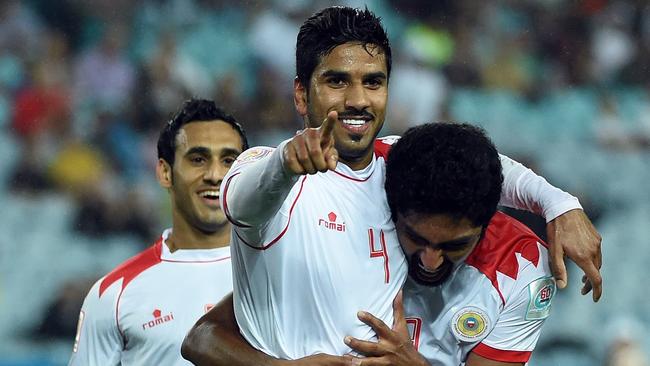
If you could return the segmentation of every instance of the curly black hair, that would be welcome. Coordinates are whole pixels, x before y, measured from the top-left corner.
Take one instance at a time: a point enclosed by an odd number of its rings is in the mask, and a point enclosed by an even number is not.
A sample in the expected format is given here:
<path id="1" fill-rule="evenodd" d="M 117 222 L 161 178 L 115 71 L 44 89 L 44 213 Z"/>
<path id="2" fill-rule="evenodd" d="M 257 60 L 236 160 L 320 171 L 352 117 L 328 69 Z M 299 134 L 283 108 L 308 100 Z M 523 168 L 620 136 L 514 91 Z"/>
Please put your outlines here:
<path id="1" fill-rule="evenodd" d="M 176 137 L 180 129 L 186 124 L 191 122 L 206 121 L 214 121 L 219 120 L 227 123 L 235 129 L 241 137 L 243 150 L 249 149 L 248 143 L 244 129 L 236 120 L 233 116 L 227 113 L 221 108 L 217 106 L 214 101 L 204 99 L 192 98 L 185 101 L 182 106 L 170 120 L 166 123 L 159 136 L 157 144 L 158 158 L 162 158 L 172 167 L 175 159 L 176 141 Z"/>
<path id="2" fill-rule="evenodd" d="M 397 220 L 397 215 L 407 216 L 411 214 L 440 214 L 449 215 L 458 220 L 465 218 L 477 226 L 485 227 L 496 211 L 502 188 L 503 178 L 500 160 L 496 148 L 482 129 L 468 124 L 448 123 L 442 122 L 426 124 L 409 129 L 404 135 L 392 148 L 388 156 L 385 187 L 393 220 Z"/>
<path id="3" fill-rule="evenodd" d="M 369 46 L 378 46 L 385 56 L 387 69 L 387 77 L 390 77 L 392 58 L 390 44 L 386 32 L 381 23 L 381 19 L 366 8 L 362 10 L 349 7 L 333 6 L 324 9 L 308 18 L 301 27 L 297 37 L 296 52 L 296 73 L 299 81 L 305 88 L 309 88 L 310 79 L 313 72 L 323 57 L 330 53 L 335 47 L 350 42 L 362 44 L 369 52 Z"/>

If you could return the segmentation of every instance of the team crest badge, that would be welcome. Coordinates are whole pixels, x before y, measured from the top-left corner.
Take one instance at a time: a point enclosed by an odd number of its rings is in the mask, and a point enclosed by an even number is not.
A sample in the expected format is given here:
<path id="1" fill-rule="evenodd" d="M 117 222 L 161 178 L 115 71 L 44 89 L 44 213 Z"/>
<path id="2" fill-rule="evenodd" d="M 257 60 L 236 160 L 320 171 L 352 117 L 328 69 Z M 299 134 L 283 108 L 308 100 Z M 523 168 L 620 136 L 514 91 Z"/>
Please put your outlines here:
<path id="1" fill-rule="evenodd" d="M 455 313 L 452 318 L 451 325 L 452 332 L 453 332 L 457 339 L 467 342 L 474 342 L 480 339 L 485 334 L 489 327 L 489 319 L 485 313 L 481 309 L 474 307 L 465 307 Z"/>
<path id="2" fill-rule="evenodd" d="M 556 285 L 555 280 L 551 277 L 544 277 L 536 280 L 529 284 L 528 289 L 530 298 L 526 315 L 526 320 L 539 320 L 547 318 L 550 313 L 552 299 L 556 292 Z"/>

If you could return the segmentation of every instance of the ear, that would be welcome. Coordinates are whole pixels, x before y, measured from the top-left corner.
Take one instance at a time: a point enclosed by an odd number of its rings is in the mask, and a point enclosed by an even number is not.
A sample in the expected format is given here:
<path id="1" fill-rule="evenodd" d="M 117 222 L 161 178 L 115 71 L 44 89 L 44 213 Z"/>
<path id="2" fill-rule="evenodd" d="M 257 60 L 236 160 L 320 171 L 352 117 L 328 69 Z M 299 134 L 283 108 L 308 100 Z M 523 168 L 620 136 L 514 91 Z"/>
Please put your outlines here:
<path id="1" fill-rule="evenodd" d="M 164 159 L 160 158 L 158 161 L 156 168 L 156 175 L 160 185 L 164 188 L 171 188 L 172 184 L 172 168 Z"/>
<path id="2" fill-rule="evenodd" d="M 296 110 L 300 116 L 305 117 L 307 114 L 308 109 L 307 106 L 307 95 L 308 91 L 303 84 L 299 81 L 298 77 L 294 77 L 294 102 Z"/>

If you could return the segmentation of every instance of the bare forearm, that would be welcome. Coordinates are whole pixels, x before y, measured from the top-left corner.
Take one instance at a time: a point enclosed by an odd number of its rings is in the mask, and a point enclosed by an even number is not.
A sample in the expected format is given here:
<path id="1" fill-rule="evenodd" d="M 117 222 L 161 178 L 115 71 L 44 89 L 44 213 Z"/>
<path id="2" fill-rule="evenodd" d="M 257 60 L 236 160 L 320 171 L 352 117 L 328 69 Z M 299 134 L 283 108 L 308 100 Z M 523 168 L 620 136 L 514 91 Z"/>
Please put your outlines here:
<path id="1" fill-rule="evenodd" d="M 283 363 L 278 360 L 259 351 L 250 346 L 240 334 L 235 318 L 232 303 L 232 295 L 230 295 L 200 319 L 190 331 L 183 342 L 181 353 L 183 357 L 198 366 L 245 366 L 249 365 L 272 366 L 279 366 Z"/>

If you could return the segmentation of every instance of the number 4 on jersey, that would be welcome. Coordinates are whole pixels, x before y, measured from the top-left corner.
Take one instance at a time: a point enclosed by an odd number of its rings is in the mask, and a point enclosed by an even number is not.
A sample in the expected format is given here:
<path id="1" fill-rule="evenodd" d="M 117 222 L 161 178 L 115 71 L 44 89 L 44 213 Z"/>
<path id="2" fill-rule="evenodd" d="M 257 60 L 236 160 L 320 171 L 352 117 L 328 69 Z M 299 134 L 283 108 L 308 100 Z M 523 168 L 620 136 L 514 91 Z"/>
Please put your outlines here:
<path id="1" fill-rule="evenodd" d="M 388 252 L 387 253 L 385 238 L 383 230 L 379 230 L 379 239 L 377 244 L 374 242 L 376 241 L 374 228 L 368 229 L 369 240 L 370 258 L 384 258 L 385 284 L 389 283 L 390 278 L 390 274 Z"/>

